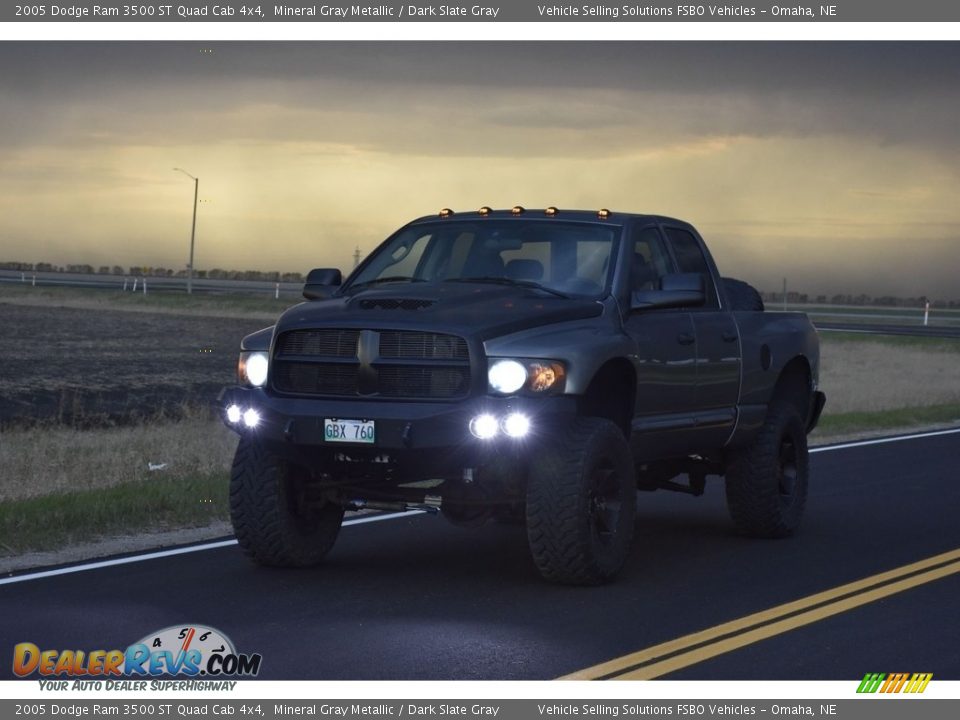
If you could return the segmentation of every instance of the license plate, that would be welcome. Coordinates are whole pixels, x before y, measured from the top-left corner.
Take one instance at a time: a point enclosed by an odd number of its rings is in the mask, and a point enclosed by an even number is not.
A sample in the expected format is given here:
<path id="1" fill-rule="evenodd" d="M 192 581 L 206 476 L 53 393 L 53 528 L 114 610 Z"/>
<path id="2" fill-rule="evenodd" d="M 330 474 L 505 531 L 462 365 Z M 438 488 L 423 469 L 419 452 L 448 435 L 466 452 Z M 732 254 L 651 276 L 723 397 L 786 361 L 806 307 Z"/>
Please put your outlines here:
<path id="1" fill-rule="evenodd" d="M 375 421 L 331 418 L 333 419 L 324 419 L 324 439 L 328 442 L 375 444 Z"/>

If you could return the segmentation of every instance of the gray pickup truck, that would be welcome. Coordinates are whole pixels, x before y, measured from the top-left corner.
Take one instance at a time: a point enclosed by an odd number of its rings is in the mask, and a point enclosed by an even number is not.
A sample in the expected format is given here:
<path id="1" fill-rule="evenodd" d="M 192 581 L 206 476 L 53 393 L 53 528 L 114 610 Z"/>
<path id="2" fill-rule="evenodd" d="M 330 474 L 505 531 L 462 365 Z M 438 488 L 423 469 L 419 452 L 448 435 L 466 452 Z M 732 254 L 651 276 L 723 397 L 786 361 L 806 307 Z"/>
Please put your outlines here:
<path id="1" fill-rule="evenodd" d="M 746 283 L 721 277 L 701 237 L 690 224 L 666 217 L 601 211 L 483 209 L 471 213 L 442 212 L 409 223 L 391 235 L 343 281 L 339 269 L 311 270 L 301 303 L 285 311 L 275 325 L 242 339 L 238 385 L 225 388 L 220 399 L 223 421 L 240 436 L 230 480 L 230 514 L 240 547 L 257 562 L 277 566 L 316 564 L 333 546 L 346 510 L 433 511 L 468 527 L 490 520 L 525 523 L 531 557 L 544 578 L 561 583 L 596 584 L 613 579 L 629 555 L 639 491 L 666 489 L 701 495 L 708 475 L 724 476 L 729 511 L 738 530 L 753 536 L 778 537 L 792 533 L 800 522 L 808 487 L 807 435 L 817 422 L 826 397 L 818 389 L 819 341 L 805 314 L 764 312 L 760 295 Z"/>

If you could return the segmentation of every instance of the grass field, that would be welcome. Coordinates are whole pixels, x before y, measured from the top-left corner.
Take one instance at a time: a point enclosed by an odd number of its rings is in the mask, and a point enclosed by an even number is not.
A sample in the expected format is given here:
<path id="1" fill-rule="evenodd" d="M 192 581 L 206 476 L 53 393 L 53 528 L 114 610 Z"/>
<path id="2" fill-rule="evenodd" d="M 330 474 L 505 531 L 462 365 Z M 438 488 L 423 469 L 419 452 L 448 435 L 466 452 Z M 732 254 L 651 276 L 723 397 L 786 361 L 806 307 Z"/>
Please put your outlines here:
<path id="1" fill-rule="evenodd" d="M 232 381 L 239 338 L 269 323 L 234 307 L 232 315 L 198 313 L 196 307 L 128 308 L 107 302 L 92 313 L 86 305 L 92 292 L 56 290 L 48 299 L 33 297 L 29 303 L 0 293 L 5 332 L 0 352 L 0 490 L 0 559 L 36 549 L 53 548 L 100 536 L 206 524 L 227 517 L 226 494 L 228 470 L 236 440 L 210 413 L 218 389 Z M 960 422 L 960 341 L 919 338 L 823 333 L 821 385 L 829 399 L 814 442 L 852 433 Z M 69 296 L 71 292 L 83 293 L 79 308 Z"/>

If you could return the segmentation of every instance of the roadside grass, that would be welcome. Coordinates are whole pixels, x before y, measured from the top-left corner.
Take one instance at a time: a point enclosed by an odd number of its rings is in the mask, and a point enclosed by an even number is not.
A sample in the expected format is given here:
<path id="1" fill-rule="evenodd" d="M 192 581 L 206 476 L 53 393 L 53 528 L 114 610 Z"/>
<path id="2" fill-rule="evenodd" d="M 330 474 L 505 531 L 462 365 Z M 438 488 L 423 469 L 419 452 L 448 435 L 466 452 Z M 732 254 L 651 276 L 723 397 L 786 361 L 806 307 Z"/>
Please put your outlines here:
<path id="1" fill-rule="evenodd" d="M 30 551 L 50 550 L 100 537 L 142 532 L 203 526 L 228 517 L 226 473 L 218 472 L 183 478 L 161 478 L 156 480 L 128 482 L 113 486 L 65 492 L 0 503 L 0 558 Z"/>
<path id="2" fill-rule="evenodd" d="M 941 352 L 960 353 L 960 339 L 902 335 L 884 335 L 826 330 L 819 330 L 821 345 L 832 345 L 844 343 L 860 344 L 866 347 L 880 345 L 885 346 L 908 347 Z"/>
<path id="3" fill-rule="evenodd" d="M 163 480 L 186 481 L 219 473 L 224 476 L 229 467 L 236 444 L 236 436 L 206 413 L 198 412 L 181 420 L 167 421 L 157 419 L 137 425 L 88 429 L 58 426 L 8 429 L 0 432 L 0 503 L 60 494 L 91 491 L 128 484 L 149 484 Z"/>
<path id="4" fill-rule="evenodd" d="M 839 415 L 877 413 L 905 409 L 960 404 L 960 359 L 957 355 L 960 342 L 926 338 L 882 338 L 878 341 L 876 336 L 862 336 L 856 340 L 823 334 L 821 338 L 821 359 L 820 388 L 828 395 L 823 419 Z"/>
<path id="5" fill-rule="evenodd" d="M 832 414 L 825 413 L 811 437 L 814 442 L 837 436 L 886 430 L 899 430 L 932 425 L 960 425 L 960 403 L 949 403 L 940 405 L 899 408 L 885 411 L 863 412 L 852 412 Z"/>
<path id="6" fill-rule="evenodd" d="M 188 295 L 184 292 L 162 291 L 150 291 L 148 278 L 148 295 L 117 289 L 90 289 L 59 287 L 35 287 L 11 284 L 0 285 L 0 303 L 22 304 L 57 307 L 69 307 L 94 310 L 101 309 L 121 310 L 135 312 L 156 312 L 187 315 L 242 317 L 261 317 L 274 320 L 285 308 L 302 301 L 298 298 L 283 295 L 278 299 L 274 298 L 273 292 L 264 291 L 258 295 L 233 293 L 213 294 L 208 293 Z"/>

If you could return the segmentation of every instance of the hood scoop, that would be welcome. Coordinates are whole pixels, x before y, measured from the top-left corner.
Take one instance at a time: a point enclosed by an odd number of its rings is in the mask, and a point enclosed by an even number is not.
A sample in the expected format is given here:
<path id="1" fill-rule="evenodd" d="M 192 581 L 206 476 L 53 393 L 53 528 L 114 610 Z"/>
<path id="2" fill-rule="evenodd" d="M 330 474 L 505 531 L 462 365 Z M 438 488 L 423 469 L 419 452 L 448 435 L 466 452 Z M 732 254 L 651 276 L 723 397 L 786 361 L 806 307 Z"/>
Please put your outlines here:
<path id="1" fill-rule="evenodd" d="M 356 305 L 363 310 L 402 310 L 415 311 L 427 308 L 435 304 L 436 300 L 420 298 L 400 298 L 379 297 L 375 298 L 363 298 L 356 301 Z"/>

